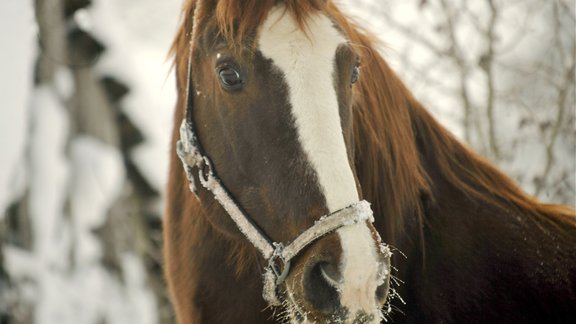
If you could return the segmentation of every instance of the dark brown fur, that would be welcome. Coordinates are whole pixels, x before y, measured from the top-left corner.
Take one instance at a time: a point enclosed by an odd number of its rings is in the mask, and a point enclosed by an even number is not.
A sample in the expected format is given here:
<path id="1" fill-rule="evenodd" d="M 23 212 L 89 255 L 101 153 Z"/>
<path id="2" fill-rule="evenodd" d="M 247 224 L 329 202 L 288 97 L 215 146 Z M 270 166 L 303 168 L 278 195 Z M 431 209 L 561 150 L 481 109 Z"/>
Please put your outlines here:
<path id="1" fill-rule="evenodd" d="M 374 40 L 342 15 L 330 1 L 287 1 L 290 14 L 294 15 L 304 28 L 305 17 L 313 10 L 327 10 L 363 56 L 362 78 L 355 88 L 354 132 L 356 172 L 365 198 L 373 204 L 377 228 L 384 240 L 406 254 L 406 258 L 396 254 L 393 263 L 398 269 L 396 276 L 405 283 L 398 288 L 407 305 L 397 302 L 394 306 L 402 311 L 391 314 L 395 322 L 471 323 L 476 322 L 574 322 L 576 315 L 576 216 L 574 210 L 564 206 L 542 204 L 522 191 L 504 174 L 460 143 L 431 117 L 406 88 L 375 49 Z M 259 294 L 261 265 L 253 248 L 214 229 L 205 218 L 199 204 L 188 191 L 181 164 L 172 151 L 165 224 L 166 271 L 181 323 L 209 323 L 219 321 L 254 323 L 270 321 L 270 310 L 259 312 L 266 307 Z M 217 3 L 217 20 L 222 34 L 231 39 L 244 38 L 250 29 L 260 24 L 277 0 L 223 1 Z M 183 105 L 191 18 L 195 1 L 187 1 L 184 10 L 184 20 L 172 49 L 175 57 L 179 94 L 172 143 L 178 139 L 177 128 L 184 114 Z M 216 270 L 212 275 L 219 286 L 204 290 L 194 276 L 204 264 L 191 262 L 193 253 L 195 260 L 232 265 L 238 271 L 234 274 Z M 217 289 L 225 292 L 218 305 L 201 304 L 206 294 Z M 206 251 L 205 247 L 215 240 L 224 245 L 217 251 Z"/>

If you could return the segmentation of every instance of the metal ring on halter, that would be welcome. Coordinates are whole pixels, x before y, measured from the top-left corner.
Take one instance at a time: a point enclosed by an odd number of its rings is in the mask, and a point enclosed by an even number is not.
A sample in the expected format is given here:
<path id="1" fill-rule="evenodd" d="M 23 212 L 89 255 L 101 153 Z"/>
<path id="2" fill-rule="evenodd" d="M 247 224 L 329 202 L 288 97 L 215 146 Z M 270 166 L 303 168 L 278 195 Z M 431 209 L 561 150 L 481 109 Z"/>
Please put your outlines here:
<path id="1" fill-rule="evenodd" d="M 202 156 L 202 160 L 203 161 L 198 164 L 198 170 L 199 178 L 202 183 L 207 183 L 213 172 L 212 166 L 209 160 L 206 156 Z"/>
<path id="2" fill-rule="evenodd" d="M 290 270 L 291 261 L 286 259 L 283 255 L 284 246 L 282 243 L 278 243 L 274 242 L 275 249 L 272 255 L 268 261 L 268 266 L 274 274 L 276 278 L 276 285 L 282 284 L 286 278 Z M 278 269 L 278 261 L 280 261 L 282 265 L 282 270 Z"/>

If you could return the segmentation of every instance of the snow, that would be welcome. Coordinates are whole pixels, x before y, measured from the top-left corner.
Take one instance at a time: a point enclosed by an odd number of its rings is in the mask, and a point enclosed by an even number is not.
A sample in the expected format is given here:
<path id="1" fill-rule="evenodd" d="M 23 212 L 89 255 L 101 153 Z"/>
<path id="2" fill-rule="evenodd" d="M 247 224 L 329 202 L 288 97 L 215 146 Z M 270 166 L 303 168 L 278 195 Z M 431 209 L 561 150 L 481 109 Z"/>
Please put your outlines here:
<path id="1" fill-rule="evenodd" d="M 9 247 L 5 248 L 7 268 L 14 280 L 26 282 L 23 297 L 34 304 L 36 323 L 54 324 L 96 323 L 103 317 L 110 323 L 151 323 L 157 317 L 154 296 L 147 290 L 141 262 L 136 256 L 123 255 L 122 264 L 125 269 L 125 286 L 99 263 L 102 253 L 101 243 L 94 235 L 94 231 L 104 223 L 107 211 L 120 193 L 124 178 L 122 158 L 117 150 L 88 137 L 75 137 L 69 147 L 70 160 L 67 156 L 69 123 L 66 111 L 54 90 L 42 85 L 34 92 L 31 112 L 30 159 L 30 210 L 34 244 L 31 252 Z M 68 202 L 71 208 L 64 208 Z"/>
<path id="2" fill-rule="evenodd" d="M 32 1 L 6 0 L 0 2 L 0 38 L 3 44 L 0 65 L 0 88 L 11 90 L 1 92 L 3 105 L 0 109 L 0 201 L 1 219 L 9 204 L 28 190 L 28 205 L 32 235 L 32 247 L 28 250 L 6 244 L 1 246 L 7 271 L 16 290 L 0 292 L 4 309 L 16 305 L 24 318 L 32 317 L 34 323 L 59 324 L 133 323 L 152 324 L 159 318 L 155 296 L 150 288 L 141 256 L 128 252 L 120 252 L 121 278 L 102 266 L 103 245 L 94 232 L 105 223 L 108 211 L 118 198 L 124 185 L 125 173 L 121 155 L 117 149 L 88 136 L 70 137 L 69 111 L 63 104 L 73 95 L 75 88 L 70 67 L 62 66 L 55 71 L 53 83 L 33 87 L 33 72 L 36 55 L 36 34 Z M 165 57 L 178 20 L 179 1 L 158 3 L 125 1 L 119 2 L 101 0 L 94 2 L 94 8 L 79 11 L 74 18 L 78 25 L 86 29 L 102 27 L 99 36 L 108 49 L 97 69 L 101 75 L 112 75 L 127 83 L 132 90 L 122 105 L 145 133 L 147 142 L 134 153 L 142 168 L 159 190 L 164 189 L 171 116 L 175 100 L 173 79 Z M 115 14 L 131 7 L 144 7 L 138 14 L 154 12 L 153 19 L 143 19 L 139 15 L 129 20 Z M 128 27 L 140 19 L 150 24 L 145 31 L 142 26 Z M 152 7 L 164 9 L 150 12 Z"/>
<path id="3" fill-rule="evenodd" d="M 29 168 L 30 186 L 29 201 L 34 245 L 33 249 L 42 259 L 62 265 L 62 258 L 66 258 L 65 249 L 62 244 L 66 239 L 62 224 L 63 220 L 62 213 L 67 194 L 68 170 L 67 160 L 65 154 L 65 149 L 69 128 L 69 122 L 65 110 L 51 89 L 46 86 L 42 86 L 36 90 L 33 99 L 31 112 L 30 151 L 30 164 Z M 56 249 L 53 244 L 57 244 L 60 248 Z"/>
<path id="4" fill-rule="evenodd" d="M 28 111 L 29 99 L 33 81 L 33 63 L 36 55 L 35 36 L 35 25 L 32 4 L 32 0 L 2 0 L 0 4 L 0 44 L 10 44 L 2 46 L 0 64 L 0 83 L 2 106 L 0 110 L 0 147 L 2 151 L 0 158 L 0 222 L 4 216 L 4 211 L 10 203 L 20 195 L 25 180 L 19 162 L 23 157 L 28 129 Z"/>
<path id="5" fill-rule="evenodd" d="M 100 0 L 95 2 L 88 12 L 82 15 L 83 24 L 90 27 L 90 31 L 104 42 L 107 48 L 97 65 L 97 70 L 103 75 L 111 74 L 130 85 L 132 91 L 123 99 L 122 106 L 124 110 L 146 136 L 146 142 L 138 147 L 131 153 L 138 166 L 148 177 L 154 187 L 162 192 L 166 182 L 168 163 L 169 142 L 172 126 L 172 117 L 176 100 L 175 81 L 171 68 L 171 63 L 167 55 L 179 21 L 181 0 L 173 0 L 160 2 L 149 0 L 137 1 Z"/>
<path id="6" fill-rule="evenodd" d="M 101 265 L 102 243 L 93 233 L 104 224 L 109 209 L 120 194 L 124 181 L 124 173 L 122 157 L 116 149 L 93 138 L 84 136 L 75 137 L 68 146 L 69 124 L 65 108 L 53 90 L 46 86 L 41 86 L 34 92 L 32 110 L 32 131 L 30 137 L 30 210 L 34 244 L 31 252 L 12 247 L 4 247 L 7 269 L 15 282 L 19 282 L 22 301 L 34 304 L 35 324 L 96 324 L 103 319 L 108 323 L 118 324 L 133 323 L 153 324 L 158 317 L 155 297 L 147 286 L 146 277 L 141 259 L 132 253 L 125 253 L 121 256 L 122 278 L 117 278 Z"/>
<path id="7" fill-rule="evenodd" d="M 69 68 L 63 67 L 59 67 L 56 71 L 54 77 L 54 81 L 55 89 L 59 97 L 65 100 L 70 99 L 75 90 L 75 86 L 72 74 Z"/>
<path id="8" fill-rule="evenodd" d="M 93 235 L 92 230 L 99 228 L 105 223 L 108 210 L 121 191 L 125 175 L 122 158 L 119 152 L 114 148 L 104 144 L 90 137 L 81 136 L 74 139 L 71 145 L 71 161 L 74 165 L 70 191 L 70 210 L 74 220 L 74 229 L 76 240 L 74 249 L 76 262 L 83 264 L 92 262 L 96 263 L 102 257 L 101 244 L 98 238 Z"/>
<path id="9" fill-rule="evenodd" d="M 130 303 L 131 307 L 128 313 L 128 318 L 122 323 L 129 323 L 129 322 L 145 324 L 151 324 L 156 323 L 158 309 L 154 295 L 146 288 L 147 284 L 147 277 L 144 271 L 144 267 L 140 258 L 132 254 L 127 254 L 122 258 L 123 268 L 126 274 L 124 280 L 125 280 L 127 289 L 126 298 Z"/>
<path id="10" fill-rule="evenodd" d="M 18 280 L 22 280 L 19 297 L 24 300 L 35 303 L 37 308 L 34 316 L 36 324 L 95 324 L 105 320 L 106 323 L 115 324 L 135 323 L 140 324 L 154 324 L 157 317 L 154 297 L 148 290 L 144 289 L 146 285 L 143 267 L 139 258 L 132 254 L 127 254 L 122 257 L 122 263 L 126 273 L 125 278 L 115 278 L 103 268 L 98 266 L 89 266 L 79 267 L 67 275 L 58 272 L 21 249 L 8 247 L 4 250 L 7 261 L 7 270 Z M 34 281 L 38 281 L 39 285 L 35 285 Z"/>

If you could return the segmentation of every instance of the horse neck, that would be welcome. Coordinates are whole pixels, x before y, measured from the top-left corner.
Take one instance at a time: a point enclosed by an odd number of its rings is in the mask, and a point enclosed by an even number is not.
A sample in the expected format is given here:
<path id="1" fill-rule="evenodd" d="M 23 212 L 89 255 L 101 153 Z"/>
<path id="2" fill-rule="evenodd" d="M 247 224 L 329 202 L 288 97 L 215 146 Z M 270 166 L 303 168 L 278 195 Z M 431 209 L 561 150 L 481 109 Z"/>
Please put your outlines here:
<path id="1" fill-rule="evenodd" d="M 395 224 L 393 240 L 388 241 L 403 253 L 395 253 L 393 263 L 397 270 L 394 274 L 402 283 L 396 289 L 407 305 L 398 304 L 406 314 L 425 314 L 431 318 L 448 318 L 459 311 L 449 307 L 453 300 L 472 303 L 482 298 L 482 293 L 488 291 L 499 296 L 510 297 L 510 291 L 519 290 L 534 300 L 552 290 L 560 292 L 558 296 L 572 296 L 567 298 L 551 298 L 547 303 L 565 306 L 576 301 L 574 281 L 570 281 L 576 271 L 576 264 L 566 265 L 566 260 L 576 260 L 576 216 L 573 209 L 561 206 L 544 205 L 526 194 L 509 178 L 484 159 L 470 150 L 446 130 L 414 99 L 408 93 L 405 107 L 410 113 L 410 127 L 413 131 L 421 167 L 430 186 L 422 188 L 418 206 L 408 206 L 401 214 L 389 214 L 384 207 L 375 216 L 379 231 L 387 233 Z M 393 179 L 367 199 L 383 200 L 394 188 Z M 494 297 L 485 308 L 500 309 L 499 299 Z M 392 217 L 399 217 L 402 221 L 388 221 Z M 390 155 L 397 156 L 403 152 L 389 152 Z M 421 318 L 412 318 L 413 321 L 426 321 Z M 380 167 L 387 167 L 382 159 Z M 426 310 L 418 309 L 426 304 Z M 509 310 L 502 306 L 503 313 Z"/>

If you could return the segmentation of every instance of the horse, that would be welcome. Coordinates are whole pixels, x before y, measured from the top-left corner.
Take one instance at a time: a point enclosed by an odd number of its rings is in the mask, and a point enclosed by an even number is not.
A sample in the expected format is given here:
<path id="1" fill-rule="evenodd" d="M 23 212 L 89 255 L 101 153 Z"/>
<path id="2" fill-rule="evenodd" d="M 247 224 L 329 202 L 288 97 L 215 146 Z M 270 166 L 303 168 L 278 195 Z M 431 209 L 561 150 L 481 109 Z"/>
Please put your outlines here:
<path id="1" fill-rule="evenodd" d="M 396 323 L 507 323 L 576 322 L 576 212 L 568 206 L 544 204 L 521 190 L 510 178 L 464 145 L 434 119 L 399 79 L 376 49 L 376 39 L 345 16 L 331 0 L 189 0 L 184 3 L 183 18 L 171 50 L 174 57 L 178 94 L 164 217 L 165 271 L 178 323 L 378 323 L 385 320 Z"/>

